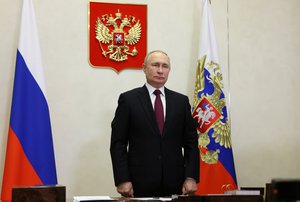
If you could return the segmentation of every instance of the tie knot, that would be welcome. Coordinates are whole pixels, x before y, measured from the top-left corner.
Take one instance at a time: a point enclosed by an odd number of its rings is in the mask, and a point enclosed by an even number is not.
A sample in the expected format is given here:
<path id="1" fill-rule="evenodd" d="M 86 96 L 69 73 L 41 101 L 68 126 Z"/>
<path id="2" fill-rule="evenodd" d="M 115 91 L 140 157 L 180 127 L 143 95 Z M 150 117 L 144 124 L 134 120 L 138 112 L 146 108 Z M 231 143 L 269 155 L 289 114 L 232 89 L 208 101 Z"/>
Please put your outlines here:
<path id="1" fill-rule="evenodd" d="M 154 91 L 154 93 L 156 96 L 161 94 L 161 91 L 157 89 Z"/>

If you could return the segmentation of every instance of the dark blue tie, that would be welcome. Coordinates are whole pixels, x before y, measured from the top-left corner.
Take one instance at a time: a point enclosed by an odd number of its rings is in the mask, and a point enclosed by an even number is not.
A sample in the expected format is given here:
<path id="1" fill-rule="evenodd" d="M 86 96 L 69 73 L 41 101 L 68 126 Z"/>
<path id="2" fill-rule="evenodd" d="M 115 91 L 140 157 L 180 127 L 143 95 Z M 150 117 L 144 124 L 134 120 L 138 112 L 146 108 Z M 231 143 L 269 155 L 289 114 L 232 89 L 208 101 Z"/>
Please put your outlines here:
<path id="1" fill-rule="evenodd" d="M 157 89 L 157 90 L 154 91 L 154 93 L 156 96 L 155 102 L 154 105 L 154 109 L 156 117 L 156 119 L 161 135 L 163 131 L 164 121 L 164 116 L 163 107 L 160 95 L 161 93 L 161 91 Z"/>

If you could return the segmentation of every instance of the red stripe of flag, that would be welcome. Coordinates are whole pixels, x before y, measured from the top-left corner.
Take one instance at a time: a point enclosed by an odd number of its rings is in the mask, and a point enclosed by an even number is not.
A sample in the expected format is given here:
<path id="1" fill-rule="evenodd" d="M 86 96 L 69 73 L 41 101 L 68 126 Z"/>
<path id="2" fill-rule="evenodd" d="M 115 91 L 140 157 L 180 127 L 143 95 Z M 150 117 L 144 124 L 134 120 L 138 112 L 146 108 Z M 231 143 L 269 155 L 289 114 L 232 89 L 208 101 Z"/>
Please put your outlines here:
<path id="1" fill-rule="evenodd" d="M 2 187 L 13 187 L 16 183 L 18 186 L 31 184 L 34 185 L 41 185 L 42 183 L 40 179 L 32 166 L 28 160 L 16 135 L 13 130 L 9 126 L 9 128 L 6 157 Z M 11 199 L 11 189 L 3 189 L 1 199 Z M 18 176 L 14 175 L 18 172 Z"/>

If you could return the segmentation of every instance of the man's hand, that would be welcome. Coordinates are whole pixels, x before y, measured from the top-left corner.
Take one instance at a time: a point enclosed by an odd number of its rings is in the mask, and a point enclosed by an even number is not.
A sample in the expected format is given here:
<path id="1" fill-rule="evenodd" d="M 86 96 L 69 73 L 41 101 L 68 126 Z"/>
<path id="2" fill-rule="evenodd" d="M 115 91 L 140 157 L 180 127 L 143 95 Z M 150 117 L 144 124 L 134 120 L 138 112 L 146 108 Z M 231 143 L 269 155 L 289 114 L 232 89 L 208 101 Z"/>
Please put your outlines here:
<path id="1" fill-rule="evenodd" d="M 182 194 L 185 195 L 193 195 L 197 190 L 197 184 L 195 180 L 191 178 L 187 178 L 184 183 L 182 189 Z"/>
<path id="2" fill-rule="evenodd" d="M 133 187 L 131 182 L 126 182 L 119 184 L 117 187 L 117 192 L 121 194 L 122 196 L 127 197 L 134 197 L 133 193 L 134 193 L 133 191 Z"/>

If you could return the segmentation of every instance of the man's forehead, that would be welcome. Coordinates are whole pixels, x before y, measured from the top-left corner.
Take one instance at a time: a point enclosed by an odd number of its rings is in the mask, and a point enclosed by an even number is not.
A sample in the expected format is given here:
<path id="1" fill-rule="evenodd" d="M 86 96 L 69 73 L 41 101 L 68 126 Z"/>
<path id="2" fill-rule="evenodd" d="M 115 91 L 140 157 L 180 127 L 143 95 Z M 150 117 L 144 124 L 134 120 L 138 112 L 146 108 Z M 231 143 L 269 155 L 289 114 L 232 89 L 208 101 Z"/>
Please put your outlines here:
<path id="1" fill-rule="evenodd" d="M 156 62 L 169 64 L 169 57 L 166 55 L 162 53 L 153 54 L 155 53 L 151 54 L 149 60 L 151 63 L 155 63 Z"/>

